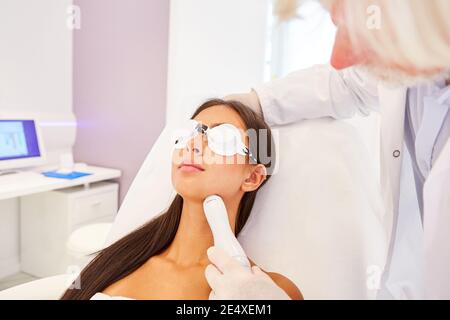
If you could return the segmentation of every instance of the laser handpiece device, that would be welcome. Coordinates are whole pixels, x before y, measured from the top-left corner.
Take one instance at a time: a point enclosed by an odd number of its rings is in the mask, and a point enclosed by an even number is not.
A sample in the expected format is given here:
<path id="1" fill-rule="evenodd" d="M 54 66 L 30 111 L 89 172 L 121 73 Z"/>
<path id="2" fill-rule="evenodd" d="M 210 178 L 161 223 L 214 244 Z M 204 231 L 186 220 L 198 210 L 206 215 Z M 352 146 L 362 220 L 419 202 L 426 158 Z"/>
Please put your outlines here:
<path id="1" fill-rule="evenodd" d="M 244 267 L 250 268 L 250 263 L 244 251 L 235 236 L 230 225 L 226 208 L 224 203 L 221 197 L 216 195 L 211 195 L 206 198 L 203 203 L 203 206 L 206 217 L 213 234 L 214 241 L 214 245 L 223 249 L 234 259 L 238 261 Z"/>

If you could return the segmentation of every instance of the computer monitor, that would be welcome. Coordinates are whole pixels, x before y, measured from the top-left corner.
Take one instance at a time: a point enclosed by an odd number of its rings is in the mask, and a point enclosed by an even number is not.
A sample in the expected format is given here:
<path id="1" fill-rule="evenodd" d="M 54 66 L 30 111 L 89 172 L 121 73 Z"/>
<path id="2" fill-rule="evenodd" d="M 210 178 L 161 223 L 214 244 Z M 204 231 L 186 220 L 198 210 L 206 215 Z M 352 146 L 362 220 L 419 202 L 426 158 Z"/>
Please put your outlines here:
<path id="1" fill-rule="evenodd" d="M 43 164 L 45 160 L 45 152 L 42 141 L 39 128 L 36 124 L 35 120 L 31 119 L 21 119 L 17 120 L 11 119 L 0 119 L 0 170 L 24 168 Z"/>

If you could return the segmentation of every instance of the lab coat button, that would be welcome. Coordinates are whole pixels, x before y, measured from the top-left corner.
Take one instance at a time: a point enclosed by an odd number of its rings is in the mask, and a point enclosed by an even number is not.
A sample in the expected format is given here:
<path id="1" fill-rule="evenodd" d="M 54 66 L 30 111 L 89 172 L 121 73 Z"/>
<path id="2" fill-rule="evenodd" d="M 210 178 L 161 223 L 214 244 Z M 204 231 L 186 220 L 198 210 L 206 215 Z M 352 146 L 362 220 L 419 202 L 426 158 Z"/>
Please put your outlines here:
<path id="1" fill-rule="evenodd" d="M 396 158 L 400 157 L 401 152 L 398 150 L 396 150 L 393 152 L 393 156 Z"/>

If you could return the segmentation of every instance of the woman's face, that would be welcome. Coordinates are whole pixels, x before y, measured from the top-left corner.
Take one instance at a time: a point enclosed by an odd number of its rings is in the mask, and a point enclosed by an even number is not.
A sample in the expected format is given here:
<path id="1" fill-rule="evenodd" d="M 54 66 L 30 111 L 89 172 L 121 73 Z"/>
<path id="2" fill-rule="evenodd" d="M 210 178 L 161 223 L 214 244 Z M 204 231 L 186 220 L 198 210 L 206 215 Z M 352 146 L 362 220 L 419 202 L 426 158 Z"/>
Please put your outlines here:
<path id="1" fill-rule="evenodd" d="M 176 191 L 185 199 L 191 199 L 195 201 L 202 201 L 208 196 L 214 194 L 221 196 L 224 199 L 240 199 L 244 192 L 256 190 L 265 178 L 265 167 L 261 164 L 249 164 L 248 156 L 237 154 L 233 156 L 223 156 L 216 154 L 209 149 L 206 136 L 203 134 L 199 134 L 191 139 L 183 149 L 175 149 L 172 158 L 172 183 Z M 240 131 L 242 140 L 248 148 L 248 137 L 246 133 L 247 128 L 237 112 L 231 108 L 223 105 L 217 105 L 206 109 L 200 112 L 194 119 L 199 122 L 206 125 L 211 128 L 219 124 L 226 123 L 234 125 Z M 188 164 L 193 164 L 201 169 L 194 168 Z"/>

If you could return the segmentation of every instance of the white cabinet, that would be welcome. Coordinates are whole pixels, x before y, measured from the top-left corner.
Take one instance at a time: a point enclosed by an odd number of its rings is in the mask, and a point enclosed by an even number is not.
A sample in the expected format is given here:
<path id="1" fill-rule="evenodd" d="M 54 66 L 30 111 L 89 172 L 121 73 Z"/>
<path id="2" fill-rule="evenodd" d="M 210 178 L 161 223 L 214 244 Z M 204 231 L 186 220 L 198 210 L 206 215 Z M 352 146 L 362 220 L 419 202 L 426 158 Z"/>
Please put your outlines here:
<path id="1" fill-rule="evenodd" d="M 81 186 L 30 195 L 21 197 L 20 204 L 21 246 L 21 267 L 22 271 L 37 277 L 45 277 L 58 274 L 66 273 L 70 264 L 70 258 L 68 254 L 66 244 L 70 233 L 79 227 L 88 224 L 98 222 L 112 222 L 118 210 L 118 184 L 110 182 L 99 182 L 90 185 L 88 189 Z"/>

